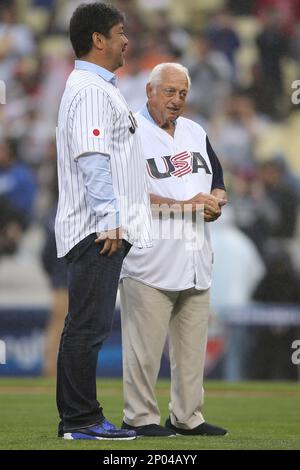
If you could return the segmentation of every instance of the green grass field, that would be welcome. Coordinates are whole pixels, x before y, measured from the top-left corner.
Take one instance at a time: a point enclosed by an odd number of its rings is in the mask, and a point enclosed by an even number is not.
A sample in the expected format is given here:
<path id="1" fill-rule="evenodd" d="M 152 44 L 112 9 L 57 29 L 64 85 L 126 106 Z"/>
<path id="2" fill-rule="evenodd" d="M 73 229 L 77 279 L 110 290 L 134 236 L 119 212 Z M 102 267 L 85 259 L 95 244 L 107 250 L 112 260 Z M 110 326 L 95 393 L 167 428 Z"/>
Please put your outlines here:
<path id="1" fill-rule="evenodd" d="M 39 450 L 78 449 L 111 450 L 124 449 L 133 451 L 138 449 L 149 450 L 252 449 L 300 449 L 300 388 L 298 384 L 288 383 L 232 383 L 208 381 L 204 384 L 206 391 L 204 413 L 207 421 L 228 428 L 231 435 L 221 438 L 179 436 L 169 439 L 141 438 L 134 441 L 123 442 L 99 441 L 64 441 L 56 437 L 57 418 L 55 400 L 55 382 L 44 379 L 0 379 L 0 449 L 24 449 Z M 119 426 L 122 419 L 122 385 L 120 380 L 106 380 L 99 380 L 98 389 L 106 417 Z M 167 417 L 169 386 L 168 381 L 160 381 L 157 390 L 163 420 Z"/>

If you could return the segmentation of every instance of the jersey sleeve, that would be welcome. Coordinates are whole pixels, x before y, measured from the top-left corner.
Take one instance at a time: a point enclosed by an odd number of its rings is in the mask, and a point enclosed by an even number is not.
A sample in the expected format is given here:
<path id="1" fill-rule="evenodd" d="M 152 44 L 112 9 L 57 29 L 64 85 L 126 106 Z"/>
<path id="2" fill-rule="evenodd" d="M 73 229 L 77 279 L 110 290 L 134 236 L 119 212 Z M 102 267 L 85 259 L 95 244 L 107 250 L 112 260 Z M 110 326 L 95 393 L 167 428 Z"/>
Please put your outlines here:
<path id="1" fill-rule="evenodd" d="M 79 94 L 74 105 L 73 117 L 71 127 L 71 145 L 73 158 L 76 160 L 82 155 L 88 153 L 100 153 L 110 155 L 111 151 L 111 145 L 113 130 L 113 125 L 115 118 L 115 112 L 108 94 L 100 88 L 94 86 L 83 90 Z"/>
<path id="2" fill-rule="evenodd" d="M 219 160 L 212 147 L 208 138 L 208 136 L 206 136 L 206 148 L 207 154 L 210 160 L 213 175 L 212 179 L 212 183 L 211 190 L 218 188 L 218 189 L 222 189 L 226 191 L 226 188 L 224 183 L 222 166 L 221 165 Z"/>

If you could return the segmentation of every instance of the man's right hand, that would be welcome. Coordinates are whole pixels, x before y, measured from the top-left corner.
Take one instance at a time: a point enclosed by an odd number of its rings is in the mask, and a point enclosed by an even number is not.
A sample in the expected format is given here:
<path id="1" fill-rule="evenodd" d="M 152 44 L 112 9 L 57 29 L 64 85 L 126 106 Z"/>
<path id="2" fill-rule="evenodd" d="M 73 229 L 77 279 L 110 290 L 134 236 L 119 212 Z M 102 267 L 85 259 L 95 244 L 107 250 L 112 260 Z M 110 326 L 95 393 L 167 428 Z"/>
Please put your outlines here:
<path id="1" fill-rule="evenodd" d="M 204 220 L 209 222 L 217 219 L 221 214 L 220 202 L 218 198 L 210 194 L 203 193 L 199 193 L 189 200 L 184 202 L 187 203 L 192 204 L 192 210 L 194 213 L 197 209 L 197 205 L 203 205 L 204 209 Z"/>
<path id="2" fill-rule="evenodd" d="M 104 232 L 103 231 L 97 239 L 95 239 L 95 243 L 100 243 L 104 241 L 104 245 L 101 251 L 100 250 L 100 255 L 106 255 L 109 257 L 113 256 L 122 246 L 122 231 L 120 227 L 117 228 L 109 231 Z"/>

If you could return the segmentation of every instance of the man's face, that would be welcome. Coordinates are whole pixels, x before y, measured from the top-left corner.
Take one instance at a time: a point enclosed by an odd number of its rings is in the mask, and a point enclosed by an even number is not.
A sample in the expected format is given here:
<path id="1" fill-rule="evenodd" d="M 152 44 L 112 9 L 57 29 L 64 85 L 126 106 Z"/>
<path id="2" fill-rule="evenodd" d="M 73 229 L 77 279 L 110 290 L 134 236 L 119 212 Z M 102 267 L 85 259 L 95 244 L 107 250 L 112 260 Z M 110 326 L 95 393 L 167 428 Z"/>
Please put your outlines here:
<path id="1" fill-rule="evenodd" d="M 167 127 L 173 124 L 176 119 L 182 114 L 184 107 L 188 90 L 188 81 L 185 73 L 173 68 L 167 68 L 162 72 L 159 83 L 154 85 L 148 84 L 147 87 L 147 91 L 149 111 L 159 126 L 163 127 Z"/>
<path id="2" fill-rule="evenodd" d="M 124 55 L 128 42 L 128 40 L 124 32 L 124 26 L 121 22 L 111 28 L 110 33 L 110 37 L 105 39 L 105 55 L 108 62 L 111 65 L 110 70 L 113 71 L 120 67 L 124 64 Z"/>

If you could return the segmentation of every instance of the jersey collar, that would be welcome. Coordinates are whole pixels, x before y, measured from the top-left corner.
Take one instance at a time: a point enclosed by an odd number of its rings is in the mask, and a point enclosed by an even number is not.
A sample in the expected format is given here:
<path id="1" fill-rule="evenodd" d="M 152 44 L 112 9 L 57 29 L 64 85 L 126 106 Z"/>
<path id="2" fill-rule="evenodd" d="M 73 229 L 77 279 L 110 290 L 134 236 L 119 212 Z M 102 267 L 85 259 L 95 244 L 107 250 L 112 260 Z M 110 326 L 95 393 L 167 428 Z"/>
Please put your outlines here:
<path id="1" fill-rule="evenodd" d="M 105 81 L 112 83 L 115 87 L 116 85 L 116 75 L 104 68 L 94 63 L 93 63 L 86 61 L 80 60 L 76 60 L 75 63 L 75 69 L 78 70 L 83 70 L 92 72 L 97 74 L 102 77 Z"/>

